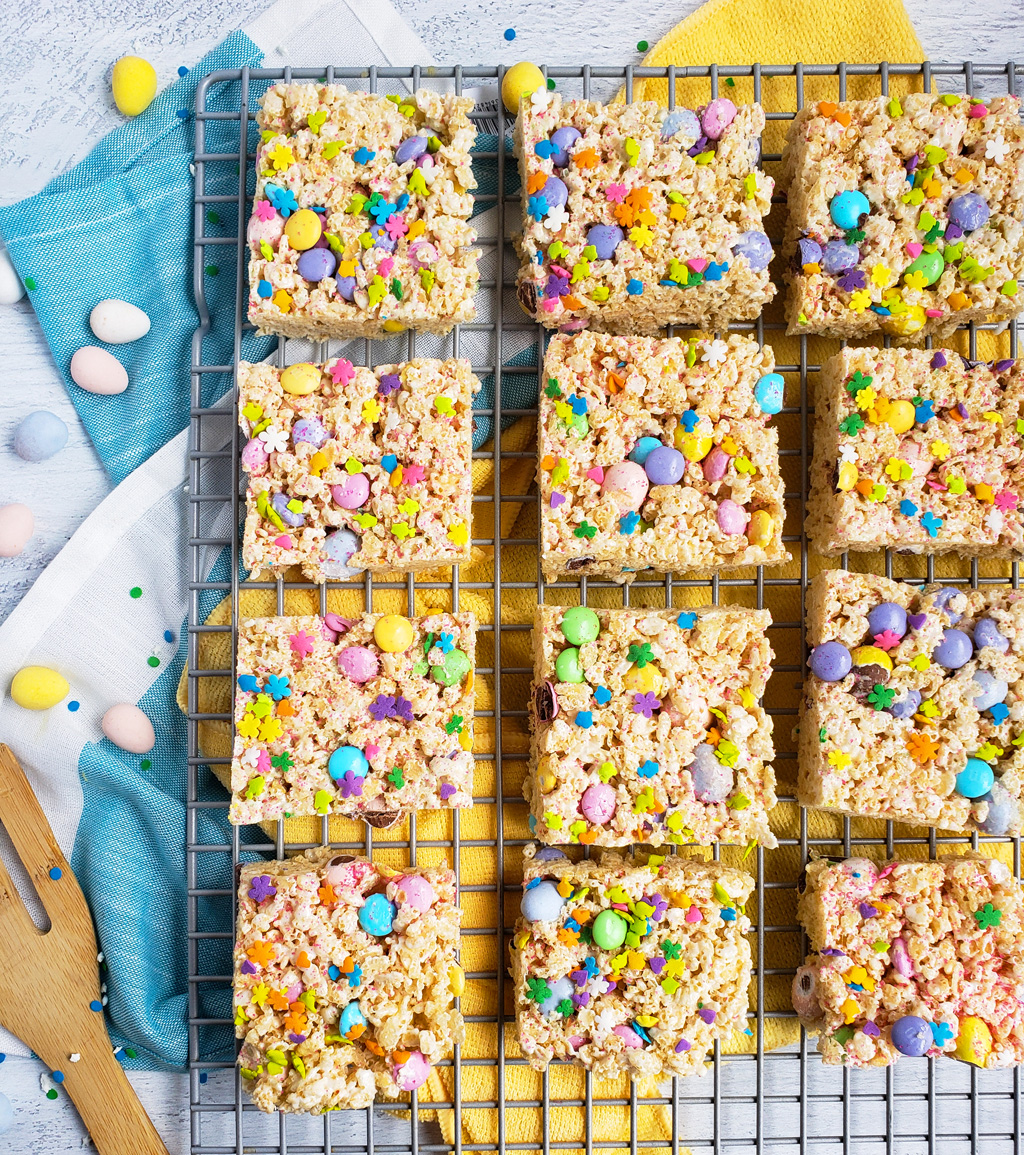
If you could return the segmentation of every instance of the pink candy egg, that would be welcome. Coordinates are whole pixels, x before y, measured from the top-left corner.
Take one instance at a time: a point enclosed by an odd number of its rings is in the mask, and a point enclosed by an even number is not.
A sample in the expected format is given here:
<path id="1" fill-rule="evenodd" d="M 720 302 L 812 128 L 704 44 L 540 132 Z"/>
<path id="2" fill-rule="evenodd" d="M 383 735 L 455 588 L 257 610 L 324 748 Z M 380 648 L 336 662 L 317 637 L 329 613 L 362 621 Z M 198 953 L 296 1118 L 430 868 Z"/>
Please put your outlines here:
<path id="1" fill-rule="evenodd" d="M 400 902 L 411 907 L 421 913 L 425 912 L 430 909 L 436 899 L 436 894 L 431 884 L 420 875 L 408 875 L 396 880 L 396 894 Z"/>
<path id="2" fill-rule="evenodd" d="M 411 1052 L 408 1060 L 403 1065 L 392 1064 L 392 1073 L 397 1086 L 404 1091 L 415 1091 L 426 1082 L 432 1066 L 419 1050 Z"/>
<path id="3" fill-rule="evenodd" d="M 638 511 L 646 498 L 649 487 L 649 480 L 644 468 L 636 462 L 626 460 L 612 465 L 605 473 L 601 488 L 602 495 L 615 502 L 621 512 Z"/>
<path id="4" fill-rule="evenodd" d="M 623 1040 L 626 1047 L 632 1049 L 640 1048 L 642 1045 L 642 1041 L 637 1033 L 631 1028 L 623 1024 L 613 1027 L 613 1032 Z"/>
<path id="5" fill-rule="evenodd" d="M 724 534 L 734 535 L 743 533 L 746 523 L 746 513 L 742 507 L 730 499 L 725 499 L 719 504 L 716 517 L 719 528 Z"/>
<path id="6" fill-rule="evenodd" d="M 20 503 L 0 506 L 0 557 L 15 557 L 21 554 L 32 535 L 34 528 L 34 516 L 28 506 Z"/>
<path id="7" fill-rule="evenodd" d="M 95 346 L 83 346 L 73 355 L 70 366 L 70 374 L 75 383 L 84 390 L 101 395 L 112 395 L 121 393 L 128 387 L 129 381 L 127 372 L 118 359 L 105 350 Z"/>
<path id="8" fill-rule="evenodd" d="M 149 752 L 154 747 L 156 739 L 153 725 L 145 713 L 132 703 L 120 703 L 108 708 L 101 721 L 101 727 L 106 737 L 118 747 L 132 753 L 143 754 Z"/>
<path id="9" fill-rule="evenodd" d="M 584 793 L 581 800 L 581 810 L 585 818 L 590 822 L 596 825 L 603 825 L 610 820 L 616 809 L 616 792 L 611 786 L 600 781 L 589 786 Z"/>
<path id="10" fill-rule="evenodd" d="M 715 447 L 703 461 L 703 471 L 705 479 L 710 482 L 715 482 L 720 480 L 724 477 L 727 470 L 730 458 L 726 452 L 719 447 Z"/>
<path id="11" fill-rule="evenodd" d="M 266 465 L 269 455 L 264 442 L 256 437 L 248 441 L 242 451 L 241 457 L 242 467 L 251 474 L 261 469 Z"/>
<path id="12" fill-rule="evenodd" d="M 285 220 L 275 211 L 274 215 L 268 220 L 261 220 L 256 214 L 250 217 L 247 228 L 247 239 L 248 243 L 258 249 L 261 242 L 265 241 L 274 247 L 284 233 Z"/>
<path id="13" fill-rule="evenodd" d="M 367 876 L 374 874 L 375 869 L 370 863 L 362 861 L 349 861 L 349 855 L 338 855 L 330 860 L 325 873 L 327 881 L 337 890 L 356 890 Z"/>
<path id="14" fill-rule="evenodd" d="M 902 937 L 898 937 L 893 941 L 892 950 L 892 963 L 897 972 L 903 977 L 910 978 L 914 976 L 914 967 L 905 943 Z"/>
<path id="15" fill-rule="evenodd" d="M 344 481 L 331 487 L 332 496 L 336 504 L 346 509 L 358 509 L 365 503 L 369 496 L 370 486 L 368 477 L 362 473 L 348 475 Z"/>
<path id="16" fill-rule="evenodd" d="M 360 646 L 350 646 L 340 652 L 337 658 L 339 669 L 354 681 L 358 683 L 363 683 L 375 677 L 379 669 L 379 663 L 376 655 L 366 647 Z"/>

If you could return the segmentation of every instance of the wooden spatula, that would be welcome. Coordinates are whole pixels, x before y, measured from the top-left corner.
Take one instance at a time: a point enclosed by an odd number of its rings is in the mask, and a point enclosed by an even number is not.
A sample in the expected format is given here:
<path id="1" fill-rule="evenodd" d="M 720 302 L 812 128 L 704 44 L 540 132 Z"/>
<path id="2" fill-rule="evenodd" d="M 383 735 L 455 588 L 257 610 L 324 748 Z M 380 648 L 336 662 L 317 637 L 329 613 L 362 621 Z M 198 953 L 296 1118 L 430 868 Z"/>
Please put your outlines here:
<path id="1" fill-rule="evenodd" d="M 0 1022 L 35 1052 L 51 1071 L 63 1072 L 63 1086 L 79 1112 L 100 1155 L 168 1155 L 167 1150 L 114 1055 L 101 1010 L 91 1009 L 99 1006 L 100 994 L 96 940 L 90 912 L 81 890 L 57 844 L 47 820 L 22 769 L 9 748 L 0 743 L 0 823 L 6 829 L 48 915 L 52 927 L 45 934 L 36 927 L 1 860 L 0 871 Z"/>

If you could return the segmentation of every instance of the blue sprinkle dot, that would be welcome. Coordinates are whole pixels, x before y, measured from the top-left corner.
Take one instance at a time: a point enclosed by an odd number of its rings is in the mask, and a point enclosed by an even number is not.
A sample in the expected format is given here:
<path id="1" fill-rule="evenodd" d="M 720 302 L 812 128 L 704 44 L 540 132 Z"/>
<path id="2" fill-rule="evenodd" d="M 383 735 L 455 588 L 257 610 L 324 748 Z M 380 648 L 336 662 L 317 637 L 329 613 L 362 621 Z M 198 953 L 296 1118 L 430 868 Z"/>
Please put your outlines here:
<path id="1" fill-rule="evenodd" d="M 631 278 L 627 285 L 627 293 L 630 295 L 642 295 L 643 291 L 643 282 L 636 278 Z"/>
<path id="2" fill-rule="evenodd" d="M 262 298 L 268 298 L 272 296 L 273 292 L 273 288 L 271 283 L 265 280 L 260 280 L 257 287 L 257 293 Z"/>
<path id="3" fill-rule="evenodd" d="M 507 28 L 504 33 L 504 39 L 510 42 L 514 40 L 516 36 L 516 31 L 512 28 Z"/>
<path id="4" fill-rule="evenodd" d="M 179 77 L 183 77 L 188 75 L 189 69 L 184 66 L 179 66 L 177 71 Z"/>
<path id="5" fill-rule="evenodd" d="M 52 1077 L 53 1081 L 59 1084 L 64 1082 L 64 1074 L 60 1070 L 52 1072 Z"/>
<path id="6" fill-rule="evenodd" d="M 170 644 L 174 642 L 175 638 L 174 633 L 170 630 L 164 630 L 164 641 Z"/>
<path id="7" fill-rule="evenodd" d="M 0 1063 L 2 1063 L 6 1058 L 6 1054 L 4 1053 L 0 1053 Z"/>
<path id="8" fill-rule="evenodd" d="M 49 870 L 49 876 L 53 881 L 59 880 L 62 876 L 62 870 L 58 867 L 54 867 Z"/>
<path id="9" fill-rule="evenodd" d="M 204 1071 L 200 1073 L 199 1078 L 200 1084 L 206 1084 L 208 1081 L 208 1073 Z"/>
<path id="10" fill-rule="evenodd" d="M 73 713 L 78 711 L 80 707 L 80 703 L 76 700 L 73 700 L 68 703 L 67 709 Z"/>
<path id="11" fill-rule="evenodd" d="M 182 119 L 187 119 L 190 115 L 189 110 L 185 109 L 178 109 L 177 112 L 177 116 Z"/>
<path id="12" fill-rule="evenodd" d="M 98 1012 L 102 1012 L 102 1004 L 99 1000 L 93 999 L 95 1000 L 91 1000 L 89 1006 L 91 1011 Z"/>

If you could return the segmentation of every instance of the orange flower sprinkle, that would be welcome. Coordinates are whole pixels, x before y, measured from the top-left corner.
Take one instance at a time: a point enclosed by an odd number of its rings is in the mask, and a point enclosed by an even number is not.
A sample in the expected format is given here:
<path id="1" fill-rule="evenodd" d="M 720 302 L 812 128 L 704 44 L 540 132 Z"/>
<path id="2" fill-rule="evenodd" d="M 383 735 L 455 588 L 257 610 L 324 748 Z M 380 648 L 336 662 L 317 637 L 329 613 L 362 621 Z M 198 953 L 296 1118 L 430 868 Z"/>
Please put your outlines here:
<path id="1" fill-rule="evenodd" d="M 938 744 L 923 731 L 916 731 L 910 735 L 907 744 L 907 749 L 914 761 L 923 766 L 928 762 L 934 760 L 938 754 Z"/>
<path id="2" fill-rule="evenodd" d="M 588 148 L 589 149 L 580 150 L 572 154 L 572 159 L 576 166 L 582 169 L 589 169 L 597 166 L 599 162 L 599 157 L 594 149 Z"/>

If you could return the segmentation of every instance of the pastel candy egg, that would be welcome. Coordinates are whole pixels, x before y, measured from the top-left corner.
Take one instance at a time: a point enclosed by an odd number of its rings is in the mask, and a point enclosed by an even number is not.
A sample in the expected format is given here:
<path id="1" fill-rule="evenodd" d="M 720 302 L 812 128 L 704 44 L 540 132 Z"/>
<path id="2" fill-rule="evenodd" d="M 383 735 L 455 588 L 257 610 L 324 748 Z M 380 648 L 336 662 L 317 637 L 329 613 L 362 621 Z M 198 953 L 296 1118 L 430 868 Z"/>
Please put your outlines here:
<path id="1" fill-rule="evenodd" d="M 695 112 L 687 108 L 680 108 L 668 112 L 662 122 L 660 132 L 662 140 L 667 140 L 674 136 L 682 134 L 691 144 L 695 142 L 701 134 L 700 120 Z"/>
<path id="2" fill-rule="evenodd" d="M 704 134 L 711 140 L 718 140 L 737 115 L 737 107 L 730 99 L 722 97 L 718 97 L 709 102 L 701 115 L 701 126 Z"/>
<path id="3" fill-rule="evenodd" d="M 923 1057 L 933 1045 L 933 1036 L 929 1024 L 918 1016 L 906 1015 L 896 1020 L 891 1026 L 891 1043 L 902 1054 L 909 1057 Z"/>
<path id="4" fill-rule="evenodd" d="M 20 503 L 12 503 L 0 507 L 0 557 L 14 557 L 20 555 L 31 536 L 34 528 L 34 517 L 28 506 Z"/>
<path id="5" fill-rule="evenodd" d="M 417 1050 L 408 1053 L 408 1058 L 403 1064 L 393 1063 L 392 1068 L 392 1075 L 396 1084 L 401 1091 L 410 1092 L 417 1090 L 424 1085 L 431 1071 L 431 1064 L 421 1052 Z"/>
<path id="6" fill-rule="evenodd" d="M 128 343 L 141 338 L 149 332 L 151 325 L 149 316 L 140 308 L 127 302 L 116 299 L 108 299 L 99 302 L 90 312 L 89 323 L 94 334 L 98 339 L 107 343 L 116 344 Z"/>
<path id="7" fill-rule="evenodd" d="M 396 883 L 396 894 L 401 903 L 411 907 L 421 913 L 428 911 L 436 900 L 436 893 L 433 887 L 426 879 L 419 875 L 407 875 L 400 878 Z"/>
<path id="8" fill-rule="evenodd" d="M 343 1008 L 339 1021 L 339 1033 L 347 1038 L 354 1027 L 365 1028 L 367 1021 L 361 1010 L 358 1001 L 352 1001 Z M 362 1033 L 361 1029 L 358 1033 Z"/>
<path id="9" fill-rule="evenodd" d="M 285 524 L 293 528 L 303 526 L 305 522 L 305 517 L 302 512 L 291 508 L 294 499 L 290 498 L 287 494 L 276 493 L 271 500 L 271 505 Z"/>
<path id="10" fill-rule="evenodd" d="M 564 614 L 560 626 L 562 632 L 566 639 L 571 645 L 578 646 L 595 640 L 600 632 L 600 621 L 597 614 L 593 609 L 583 606 L 570 607 Z"/>
<path id="11" fill-rule="evenodd" d="M 866 196 L 858 190 L 849 190 L 834 196 L 831 200 L 829 206 L 830 217 L 837 227 L 844 230 L 857 229 L 861 216 L 870 213 L 870 204 Z"/>
<path id="12" fill-rule="evenodd" d="M 31 462 L 39 462 L 49 459 L 63 448 L 68 439 L 68 429 L 64 422 L 54 414 L 47 411 L 36 411 L 25 417 L 19 424 L 15 432 L 14 443 L 15 452 L 24 460 Z"/>
<path id="13" fill-rule="evenodd" d="M 649 482 L 644 467 L 634 461 L 625 460 L 612 465 L 605 473 L 601 488 L 602 495 L 613 499 L 621 512 L 639 510 L 649 490 Z"/>
<path id="14" fill-rule="evenodd" d="M 916 421 L 916 411 L 914 405 L 906 400 L 897 400 L 890 405 L 884 421 L 897 433 L 903 433 L 909 431 L 914 425 Z"/>
<path id="15" fill-rule="evenodd" d="M 968 634 L 956 629 L 948 628 L 943 631 L 943 640 L 933 651 L 931 656 L 933 661 L 947 670 L 959 669 L 971 659 L 973 652 L 973 644 Z"/>
<path id="16" fill-rule="evenodd" d="M 853 489 L 858 479 L 859 473 L 856 465 L 851 462 L 844 462 L 839 466 L 838 476 L 836 484 L 838 490 L 848 492 Z"/>
<path id="17" fill-rule="evenodd" d="M 524 61 L 514 65 L 505 73 L 502 83 L 502 99 L 506 109 L 514 115 L 518 113 L 520 98 L 529 96 L 538 89 L 546 86 L 546 80 L 542 72 L 536 65 Z"/>
<path id="18" fill-rule="evenodd" d="M 269 454 L 264 442 L 257 437 L 249 440 L 241 452 L 241 460 L 243 468 L 250 474 L 259 470 L 268 462 Z"/>
<path id="19" fill-rule="evenodd" d="M 953 587 L 943 587 L 934 596 L 933 605 L 937 608 L 945 610 L 951 625 L 955 625 L 962 619 L 962 613 L 950 606 L 951 601 L 960 596 L 961 591 Z"/>
<path id="20" fill-rule="evenodd" d="M 359 911 L 358 920 L 364 931 L 376 937 L 382 937 L 391 932 L 397 911 L 395 904 L 388 900 L 383 893 L 370 894 Z"/>
<path id="21" fill-rule="evenodd" d="M 652 436 L 645 436 L 640 438 L 633 450 L 628 454 L 628 459 L 642 466 L 644 466 L 649 455 L 663 443 L 660 440 Z"/>
<path id="22" fill-rule="evenodd" d="M 767 268 L 773 256 L 773 252 L 770 241 L 766 234 L 758 230 L 749 230 L 739 235 L 731 247 L 733 254 L 746 259 L 752 271 L 759 272 Z"/>
<path id="23" fill-rule="evenodd" d="M 337 291 L 342 298 L 348 301 L 352 301 L 356 292 L 357 284 L 355 277 L 341 277 L 336 280 Z"/>
<path id="24" fill-rule="evenodd" d="M 156 740 L 153 726 L 147 715 L 134 704 L 120 703 L 108 708 L 101 721 L 101 727 L 106 737 L 115 745 L 131 753 L 142 754 L 149 752 L 154 746 Z"/>
<path id="25" fill-rule="evenodd" d="M 534 861 L 543 862 L 565 860 L 567 856 L 561 851 L 554 847 L 540 847 L 534 856 Z"/>
<path id="26" fill-rule="evenodd" d="M 541 190 L 541 195 L 543 195 L 549 207 L 560 207 L 566 205 L 568 198 L 568 188 L 561 179 L 555 176 L 550 176 Z"/>
<path id="27" fill-rule="evenodd" d="M 281 372 L 280 382 L 282 389 L 288 394 L 302 396 L 311 394 L 319 388 L 321 380 L 321 373 L 318 367 L 309 363 L 298 363 L 287 367 Z"/>
<path id="28" fill-rule="evenodd" d="M 702 460 L 712 448 L 713 442 L 710 436 L 686 432 L 683 426 L 678 426 L 674 435 L 676 446 L 682 453 L 686 461 L 697 462 Z"/>
<path id="29" fill-rule="evenodd" d="M 991 647 L 1004 654 L 1009 649 L 1010 641 L 999 629 L 997 625 L 992 619 L 982 618 L 974 625 L 973 638 L 974 644 L 977 649 Z"/>
<path id="30" fill-rule="evenodd" d="M 742 534 L 745 528 L 747 519 L 745 509 L 730 499 L 726 499 L 719 503 L 716 513 L 716 520 L 720 529 L 724 534 L 731 535 Z"/>
<path id="31" fill-rule="evenodd" d="M 997 678 L 987 670 L 977 670 L 974 674 L 972 680 L 972 694 L 974 707 L 979 711 L 987 710 L 993 706 L 1004 701 L 1008 692 L 1008 683 L 1004 680 Z"/>
<path id="32" fill-rule="evenodd" d="M 829 240 L 823 248 L 820 261 L 822 269 L 826 274 L 837 275 L 857 265 L 860 259 L 860 252 L 856 245 L 851 244 L 838 240 Z"/>
<path id="33" fill-rule="evenodd" d="M 65 698 L 70 690 L 69 683 L 61 674 L 47 667 L 39 666 L 28 666 L 19 670 L 13 678 L 10 689 L 10 695 L 14 702 L 25 709 L 38 711 L 50 709 Z"/>
<path id="34" fill-rule="evenodd" d="M 320 215 L 309 209 L 299 209 L 287 218 L 283 232 L 288 239 L 290 247 L 301 252 L 312 248 L 322 236 L 322 227 Z"/>
<path id="35" fill-rule="evenodd" d="M 685 457 L 677 449 L 659 444 L 648 456 L 644 465 L 647 475 L 652 485 L 669 485 L 677 483 L 682 477 L 685 469 Z"/>
<path id="36" fill-rule="evenodd" d="M 408 253 L 416 268 L 428 267 L 439 260 L 439 254 L 437 249 L 432 243 L 421 241 L 410 246 Z"/>
<path id="37" fill-rule="evenodd" d="M 1019 806 L 1017 800 L 1000 782 L 995 781 L 988 793 L 978 800 L 988 804 L 986 816 L 978 822 L 979 828 L 985 833 L 998 836 L 1005 836 L 1019 825 Z"/>
<path id="38" fill-rule="evenodd" d="M 362 568 L 350 566 L 350 559 L 360 550 L 360 538 L 352 531 L 344 527 L 326 535 L 323 545 L 323 560 L 320 567 L 327 578 L 350 578 L 362 572 Z"/>
<path id="39" fill-rule="evenodd" d="M 394 158 L 397 164 L 401 165 L 413 160 L 427 153 L 428 145 L 428 137 L 420 134 L 408 137 L 400 143 L 394 154 Z"/>
<path id="40" fill-rule="evenodd" d="M 721 447 L 714 447 L 704 460 L 703 465 L 703 473 L 706 480 L 710 482 L 716 482 L 722 479 L 727 471 L 730 457 Z"/>
<path id="41" fill-rule="evenodd" d="M 901 336 L 907 336 L 920 330 L 924 325 L 927 318 L 923 307 L 918 305 L 910 305 L 904 312 L 884 318 L 883 327 L 886 332 Z"/>
<path id="42" fill-rule="evenodd" d="M 445 654 L 442 664 L 431 666 L 431 676 L 435 682 L 445 686 L 451 686 L 459 683 L 465 679 L 471 667 L 468 655 L 462 650 L 454 647 Z"/>
<path id="43" fill-rule="evenodd" d="M 390 236 L 382 225 L 372 225 L 369 230 L 375 248 L 379 248 L 387 252 L 393 252 L 397 245 L 397 241 Z"/>
<path id="44" fill-rule="evenodd" d="M 850 672 L 853 663 L 851 654 L 848 648 L 838 641 L 828 641 L 812 649 L 809 661 L 809 665 L 812 673 L 824 681 L 831 682 L 841 681 Z"/>
<path id="45" fill-rule="evenodd" d="M 973 231 L 987 223 L 990 215 L 990 209 L 983 197 L 976 193 L 967 193 L 950 200 L 947 212 L 948 219 L 965 232 Z"/>
<path id="46" fill-rule="evenodd" d="M 975 1016 L 966 1016 L 959 1020 L 959 1032 L 957 1036 L 955 1054 L 958 1059 L 983 1068 L 992 1050 L 992 1037 L 990 1029 L 983 1020 Z"/>
<path id="47" fill-rule="evenodd" d="M 695 797 L 703 803 L 719 803 L 724 801 L 733 787 L 734 775 L 731 769 L 718 761 L 715 756 L 714 749 L 709 743 L 701 743 L 694 750 L 693 760 L 687 768 L 691 776 Z"/>
<path id="48" fill-rule="evenodd" d="M 138 56 L 124 56 L 115 63 L 111 78 L 113 98 L 116 106 L 122 114 L 134 117 L 146 109 L 155 97 L 157 89 L 157 76 L 153 67 L 149 62 Z"/>
<path id="49" fill-rule="evenodd" d="M 897 972 L 904 977 L 912 977 L 914 973 L 913 963 L 902 937 L 898 937 L 893 941 L 891 953 L 893 965 Z"/>
<path id="50" fill-rule="evenodd" d="M 632 666 L 623 677 L 623 686 L 625 690 L 631 693 L 659 692 L 661 685 L 661 674 L 658 668 L 650 662 L 642 666 Z"/>
<path id="51" fill-rule="evenodd" d="M 587 821 L 595 825 L 604 825 L 609 821 L 615 812 L 616 806 L 616 793 L 613 787 L 603 782 L 592 783 L 585 791 L 581 800 L 581 810 Z"/>
<path id="52" fill-rule="evenodd" d="M 558 655 L 555 664 L 555 669 L 559 682 L 578 684 L 584 682 L 584 672 L 579 657 L 579 651 L 574 647 L 568 647 Z"/>
<path id="53" fill-rule="evenodd" d="M 566 999 L 570 999 L 575 989 L 573 982 L 567 977 L 562 977 L 554 980 L 546 979 L 550 994 L 536 1005 L 542 1014 L 548 1015 L 558 1013 L 558 1005 Z"/>
<path id="54" fill-rule="evenodd" d="M 342 746 L 335 750 L 331 755 L 328 761 L 328 772 L 332 779 L 339 780 L 350 772 L 359 778 L 365 777 L 369 769 L 369 763 L 362 750 L 354 746 Z"/>
<path id="55" fill-rule="evenodd" d="M 937 252 L 922 252 L 904 271 L 904 281 L 910 275 L 916 273 L 923 273 L 925 277 L 925 286 L 935 283 L 941 277 L 945 264 L 942 255 Z"/>
<path id="56" fill-rule="evenodd" d="M 297 269 L 300 276 L 307 281 L 317 283 L 334 274 L 338 264 L 337 257 L 330 249 L 314 247 L 303 252 L 299 258 L 297 265 Z"/>
<path id="57" fill-rule="evenodd" d="M 598 947 L 607 950 L 615 949 L 624 943 L 628 927 L 627 921 L 615 911 L 609 909 L 601 911 L 594 920 L 593 929 L 593 940 Z"/>
<path id="58" fill-rule="evenodd" d="M 308 443 L 319 449 L 331 437 L 319 417 L 312 416 L 299 419 L 292 428 L 292 439 L 295 444 Z"/>
<path id="59" fill-rule="evenodd" d="M 773 415 L 779 413 L 783 407 L 784 393 L 784 379 L 781 374 L 774 372 L 761 376 L 755 386 L 755 399 L 762 412 Z"/>
<path id="60" fill-rule="evenodd" d="M 363 646 L 349 646 L 339 652 L 337 662 L 340 670 L 354 681 L 361 684 L 375 677 L 379 670 L 379 661 L 373 651 Z"/>
<path id="61" fill-rule="evenodd" d="M 911 718 L 917 712 L 922 700 L 922 696 L 920 692 L 914 689 L 909 689 L 902 697 L 894 699 L 887 711 L 894 717 L 901 719 Z"/>
<path id="62" fill-rule="evenodd" d="M 24 296 L 25 288 L 5 248 L 0 245 L 0 305 L 14 304 Z"/>
<path id="63" fill-rule="evenodd" d="M 638 1049 L 643 1047 L 643 1041 L 633 1028 L 625 1024 L 618 1024 L 613 1029 L 613 1033 L 623 1040 L 624 1046 L 628 1049 Z"/>
<path id="64" fill-rule="evenodd" d="M 411 621 L 400 615 L 391 614 L 380 617 L 374 627 L 374 639 L 381 650 L 391 653 L 405 652 L 413 642 L 414 630 Z"/>
<path id="65" fill-rule="evenodd" d="M 956 791 L 963 797 L 972 799 L 981 797 L 987 794 L 993 786 L 994 780 L 994 774 L 989 764 L 979 758 L 969 757 L 964 767 L 956 777 Z"/>
<path id="66" fill-rule="evenodd" d="M 749 544 L 757 548 L 765 549 L 770 542 L 774 531 L 774 522 L 770 514 L 763 510 L 758 510 L 753 512 L 747 527 L 747 536 Z"/>
<path id="67" fill-rule="evenodd" d="M 559 894 L 555 883 L 546 880 L 525 890 L 522 897 L 520 908 L 523 916 L 528 922 L 551 921 L 557 919 L 560 915 L 565 900 Z"/>
<path id="68" fill-rule="evenodd" d="M 262 241 L 267 243 L 274 249 L 284 232 L 285 221 L 275 209 L 273 216 L 265 220 L 254 214 L 249 219 L 246 233 L 247 241 L 253 248 L 259 250 Z"/>
<path id="69" fill-rule="evenodd" d="M 892 661 L 886 652 L 880 648 L 872 645 L 865 645 L 854 648 L 851 652 L 851 658 L 854 666 L 879 665 L 884 669 L 891 672 L 893 668 Z"/>
<path id="70" fill-rule="evenodd" d="M 334 502 L 341 507 L 347 509 L 358 509 L 367 501 L 370 491 L 370 483 L 368 478 L 363 472 L 351 475 L 347 475 L 342 482 L 331 487 L 331 491 Z"/>
<path id="71" fill-rule="evenodd" d="M 588 230 L 586 241 L 587 245 L 592 245 L 596 250 L 598 259 L 606 260 L 614 257 L 617 247 L 623 240 L 625 235 L 623 230 L 617 225 L 596 224 Z"/>
<path id="72" fill-rule="evenodd" d="M 553 132 L 549 138 L 555 149 L 551 156 L 552 164 L 558 168 L 565 168 L 569 162 L 569 154 L 575 143 L 582 137 L 582 133 L 572 125 L 560 127 Z"/>
<path id="73" fill-rule="evenodd" d="M 70 366 L 70 373 L 73 380 L 78 386 L 92 393 L 102 395 L 112 395 L 121 393 L 127 388 L 129 381 L 127 372 L 122 364 L 110 352 L 95 346 L 83 346 L 73 355 Z"/>
<path id="74" fill-rule="evenodd" d="M 422 169 L 430 169 L 434 167 L 435 163 L 433 156 L 428 153 L 417 158 L 416 163 L 416 167 Z"/>
<path id="75" fill-rule="evenodd" d="M 810 238 L 802 238 L 797 242 L 798 248 L 798 262 L 801 266 L 809 264 L 815 264 L 820 262 L 822 255 L 822 250 L 818 242 Z"/>
<path id="76" fill-rule="evenodd" d="M 868 632 L 871 638 L 890 630 L 901 638 L 907 633 L 907 617 L 905 609 L 896 603 L 890 602 L 883 602 L 872 609 L 868 615 Z"/>

